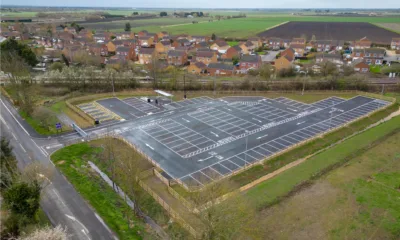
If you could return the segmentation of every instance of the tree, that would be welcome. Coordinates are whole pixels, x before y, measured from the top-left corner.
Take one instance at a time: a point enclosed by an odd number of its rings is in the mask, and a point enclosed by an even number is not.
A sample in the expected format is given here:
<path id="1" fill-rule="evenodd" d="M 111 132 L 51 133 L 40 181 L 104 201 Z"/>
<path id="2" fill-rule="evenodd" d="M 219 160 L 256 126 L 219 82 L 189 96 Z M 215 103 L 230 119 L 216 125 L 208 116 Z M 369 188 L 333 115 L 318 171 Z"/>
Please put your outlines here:
<path id="1" fill-rule="evenodd" d="M 272 70 L 270 65 L 268 64 L 264 64 L 260 67 L 259 71 L 260 77 L 265 80 L 269 80 L 271 78 Z"/>
<path id="2" fill-rule="evenodd" d="M 234 56 L 232 59 L 233 65 L 235 65 L 239 63 L 239 59 L 238 56 Z"/>
<path id="3" fill-rule="evenodd" d="M 14 155 L 12 153 L 12 148 L 9 143 L 9 139 L 8 141 L 5 137 L 2 137 L 0 141 L 1 145 L 0 160 L 0 190 L 4 190 L 11 186 L 13 183 L 17 175 L 17 162 Z"/>
<path id="4" fill-rule="evenodd" d="M 43 228 L 39 228 L 37 229 L 32 233 L 27 236 L 21 237 L 23 238 L 19 238 L 16 240 L 65 240 L 69 239 L 66 228 L 63 228 L 63 227 L 59 225 L 54 228 L 47 226 Z"/>
<path id="5" fill-rule="evenodd" d="M 51 64 L 50 69 L 50 70 L 55 71 L 57 70 L 61 72 L 64 66 L 65 65 L 60 62 L 55 62 Z"/>
<path id="6" fill-rule="evenodd" d="M 210 184 L 200 191 L 194 193 L 193 201 L 198 206 L 205 206 L 200 209 L 199 216 L 204 225 L 204 230 L 201 239 L 207 240 L 218 239 L 255 239 L 259 238 L 259 228 L 254 220 L 255 210 L 254 206 L 243 196 L 236 195 L 220 203 L 219 197 L 226 193 L 233 187 L 231 182 L 221 182 Z"/>
<path id="7" fill-rule="evenodd" d="M 31 66 L 35 66 L 38 62 L 35 54 L 27 45 L 10 38 L 5 41 L 1 43 L 1 50 L 2 54 L 6 54 L 8 53 L 12 55 L 17 55 L 23 59 L 27 64 Z"/>
<path id="8" fill-rule="evenodd" d="M 131 30 L 131 26 L 129 22 L 128 21 L 125 25 L 124 31 L 125 30 L 126 32 L 130 32 Z"/>
<path id="9" fill-rule="evenodd" d="M 213 33 L 211 37 L 211 40 L 215 41 L 216 39 L 216 35 Z"/>
<path id="10" fill-rule="evenodd" d="M 316 36 L 314 35 L 312 35 L 311 41 L 315 42 L 316 40 Z"/>
<path id="11" fill-rule="evenodd" d="M 349 76 L 355 73 L 354 68 L 352 66 L 348 66 L 346 65 L 344 66 L 343 67 L 343 72 L 344 76 Z"/>
<path id="12" fill-rule="evenodd" d="M 139 15 L 139 13 L 137 12 L 133 12 L 132 15 Z"/>
<path id="13" fill-rule="evenodd" d="M 25 216 L 29 219 L 33 219 L 37 212 L 40 206 L 40 196 L 41 188 L 38 182 L 35 180 L 31 183 L 21 182 L 15 183 L 9 188 L 5 191 L 4 196 L 4 202 L 6 206 L 10 209 L 13 214 Z"/>
<path id="14" fill-rule="evenodd" d="M 327 76 L 336 74 L 337 72 L 338 74 L 338 69 L 336 65 L 333 63 L 329 61 L 326 61 L 321 64 L 321 72 L 323 76 Z"/>
<path id="15" fill-rule="evenodd" d="M 50 130 L 51 126 L 57 122 L 57 118 L 54 112 L 49 109 L 45 107 L 40 106 L 35 109 L 33 115 L 39 122 L 39 125 L 44 128 L 48 130 Z"/>
<path id="16" fill-rule="evenodd" d="M 160 12 L 160 17 L 163 17 L 168 15 L 167 12 Z"/>

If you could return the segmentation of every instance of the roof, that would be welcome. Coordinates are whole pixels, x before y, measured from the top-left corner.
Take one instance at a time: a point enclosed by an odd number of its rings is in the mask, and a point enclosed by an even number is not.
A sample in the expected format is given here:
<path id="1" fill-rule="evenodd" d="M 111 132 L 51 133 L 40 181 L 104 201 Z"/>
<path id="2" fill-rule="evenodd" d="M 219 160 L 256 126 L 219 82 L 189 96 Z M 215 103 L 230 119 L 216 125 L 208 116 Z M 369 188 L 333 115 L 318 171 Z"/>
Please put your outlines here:
<path id="1" fill-rule="evenodd" d="M 220 47 L 228 46 L 228 45 L 225 41 L 221 40 L 218 40 L 214 43 L 216 44 Z"/>
<path id="2" fill-rule="evenodd" d="M 231 48 L 235 49 L 236 51 L 241 52 L 242 50 L 239 45 L 236 45 L 231 47 Z"/>
<path id="3" fill-rule="evenodd" d="M 124 44 L 124 40 L 114 40 L 111 42 L 115 45 L 123 45 Z"/>
<path id="4" fill-rule="evenodd" d="M 240 62 L 251 62 L 256 63 L 260 61 L 260 57 L 257 55 L 243 55 L 240 60 Z"/>
<path id="5" fill-rule="evenodd" d="M 116 50 L 118 52 L 129 52 L 130 50 L 130 48 L 129 47 L 125 47 L 119 46 L 121 47 L 117 47 Z"/>
<path id="6" fill-rule="evenodd" d="M 283 40 L 281 38 L 277 38 L 275 37 L 273 38 L 269 38 L 269 41 L 275 42 L 279 42 Z"/>
<path id="7" fill-rule="evenodd" d="M 154 53 L 155 49 L 153 48 L 141 48 L 139 51 L 140 54 L 151 55 Z"/>
<path id="8" fill-rule="evenodd" d="M 211 63 L 206 67 L 209 68 L 216 69 L 231 70 L 231 71 L 234 70 L 234 66 L 232 65 L 230 65 L 222 63 Z"/>
<path id="9" fill-rule="evenodd" d="M 198 35 L 192 35 L 192 39 L 195 38 L 204 38 L 204 39 L 207 37 Z"/>
<path id="10" fill-rule="evenodd" d="M 400 38 L 392 38 L 392 42 L 400 42 Z"/>
<path id="11" fill-rule="evenodd" d="M 199 51 L 196 53 L 196 57 L 206 57 L 210 58 L 214 56 L 214 52 L 212 51 Z"/>
<path id="12" fill-rule="evenodd" d="M 159 42 L 164 46 L 170 46 L 171 44 L 171 42 L 169 41 L 164 40 Z"/>
<path id="13" fill-rule="evenodd" d="M 198 46 L 203 47 L 208 47 L 209 46 L 208 43 L 203 41 L 204 42 L 200 42 L 196 45 Z"/>
<path id="14" fill-rule="evenodd" d="M 316 58 L 320 58 L 333 59 L 342 59 L 342 56 L 339 54 L 333 54 L 321 53 L 317 53 L 316 56 Z"/>
<path id="15" fill-rule="evenodd" d="M 202 69 L 208 67 L 202 62 L 196 62 L 194 63 L 191 64 L 194 65 L 197 67 Z"/>
<path id="16" fill-rule="evenodd" d="M 365 49 L 365 52 L 368 53 L 372 53 L 383 54 L 385 53 L 385 49 L 379 48 L 368 48 L 370 49 Z"/>
<path id="17" fill-rule="evenodd" d="M 139 36 L 138 39 L 141 40 L 148 40 L 152 37 L 147 35 L 145 36 Z"/>
<path id="18" fill-rule="evenodd" d="M 197 52 L 214 52 L 214 50 L 209 49 L 211 48 L 205 47 L 201 47 L 203 48 L 199 48 L 198 47 Z"/>
<path id="19" fill-rule="evenodd" d="M 160 90 L 157 90 L 153 91 L 161 95 L 168 97 L 173 97 L 173 95 L 164 91 Z"/>
<path id="20" fill-rule="evenodd" d="M 247 47 L 250 47 L 255 45 L 251 42 L 251 41 L 247 41 L 244 45 Z"/>
<path id="21" fill-rule="evenodd" d="M 251 37 L 247 39 L 250 41 L 259 41 L 259 38 L 257 37 Z"/>
<path id="22" fill-rule="evenodd" d="M 363 64 L 369 66 L 367 63 L 365 63 L 363 59 L 356 59 L 358 60 L 354 60 L 351 64 L 353 66 L 355 66 L 359 64 Z"/>
<path id="23" fill-rule="evenodd" d="M 183 56 L 187 53 L 183 51 L 170 50 L 168 53 L 168 56 L 176 56 L 174 57 Z"/>
<path id="24" fill-rule="evenodd" d="M 182 39 L 178 39 L 177 42 L 182 43 L 190 43 L 188 39 L 184 38 L 180 38 Z"/>
<path id="25" fill-rule="evenodd" d="M 291 46 L 289 47 L 294 48 L 303 48 L 301 49 L 305 48 L 305 44 L 294 43 L 289 45 Z"/>

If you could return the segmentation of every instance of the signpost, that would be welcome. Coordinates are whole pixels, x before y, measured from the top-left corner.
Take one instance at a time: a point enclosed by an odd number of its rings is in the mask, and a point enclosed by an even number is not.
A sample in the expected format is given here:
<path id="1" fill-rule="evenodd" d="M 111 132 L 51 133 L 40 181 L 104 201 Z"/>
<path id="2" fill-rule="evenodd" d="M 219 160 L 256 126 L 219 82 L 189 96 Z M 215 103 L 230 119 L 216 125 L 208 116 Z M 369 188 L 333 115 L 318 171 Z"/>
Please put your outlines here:
<path id="1" fill-rule="evenodd" d="M 55 126 L 57 130 L 61 130 L 62 132 L 62 127 L 61 123 L 56 123 Z"/>

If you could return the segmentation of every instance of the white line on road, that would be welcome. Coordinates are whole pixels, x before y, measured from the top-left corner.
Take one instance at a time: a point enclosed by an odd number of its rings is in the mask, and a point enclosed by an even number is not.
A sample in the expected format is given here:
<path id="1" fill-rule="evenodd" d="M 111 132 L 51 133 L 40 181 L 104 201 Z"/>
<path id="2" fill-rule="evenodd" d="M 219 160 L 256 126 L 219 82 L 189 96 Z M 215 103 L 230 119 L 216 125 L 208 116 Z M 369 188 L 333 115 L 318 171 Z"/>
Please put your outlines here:
<path id="1" fill-rule="evenodd" d="M 63 144 L 56 144 L 47 146 L 46 145 L 46 149 L 57 148 L 55 147 L 63 146 Z"/>
<path id="2" fill-rule="evenodd" d="M 23 147 L 21 143 L 19 144 L 23 151 L 26 153 L 26 151 L 24 147 Z"/>
<path id="3" fill-rule="evenodd" d="M 184 118 L 181 119 L 185 121 L 188 123 L 190 123 L 190 121 Z"/>
<path id="4" fill-rule="evenodd" d="M 217 137 L 219 137 L 219 135 L 211 131 L 209 132 Z"/>
<path id="5" fill-rule="evenodd" d="M 19 125 L 29 137 L 30 135 L 27 131 L 17 119 L 12 113 L 8 107 L 6 106 L 2 100 L 1 98 L 0 100 L 1 102 L 7 110 Z"/>
<path id="6" fill-rule="evenodd" d="M 262 123 L 263 122 L 255 118 L 251 118 L 254 120 L 260 122 L 258 123 Z"/>
<path id="7" fill-rule="evenodd" d="M 4 119 L 3 119 L 1 115 L 0 116 L 0 120 L 4 123 L 6 127 L 10 130 L 9 126 L 8 125 Z"/>
<path id="8" fill-rule="evenodd" d="M 42 147 L 38 146 L 36 142 L 32 139 L 30 139 L 41 152 L 47 157 L 48 154 L 47 153 Z"/>
<path id="9" fill-rule="evenodd" d="M 296 125 L 299 125 L 305 123 L 307 121 L 304 121 L 296 123 Z"/>
<path id="10" fill-rule="evenodd" d="M 73 221 L 79 223 L 84 229 L 81 230 L 89 240 L 90 240 L 90 237 L 88 235 L 89 232 L 87 228 L 79 221 L 73 216 L 71 216 L 67 214 L 64 215 Z"/>
<path id="11" fill-rule="evenodd" d="M 145 145 L 151 149 L 154 150 L 154 148 L 150 146 L 150 145 L 146 143 Z"/>
<path id="12" fill-rule="evenodd" d="M 258 137 L 256 138 L 259 139 L 269 136 L 267 135 L 269 134 L 266 134 L 266 135 Z"/>
<path id="13" fill-rule="evenodd" d="M 286 109 L 291 110 L 297 112 L 297 110 L 296 109 L 288 108 Z"/>
<path id="14" fill-rule="evenodd" d="M 113 235 L 112 231 L 111 231 L 100 216 L 96 213 L 94 213 L 96 218 L 97 218 L 104 227 Z M 115 235 L 114 238 L 116 239 L 118 238 L 115 238 Z"/>
<path id="15" fill-rule="evenodd" d="M 55 194 L 61 203 L 65 206 L 66 206 L 65 202 L 63 201 L 55 189 L 53 189 L 54 194 Z"/>
<path id="16" fill-rule="evenodd" d="M 228 111 L 233 111 L 231 109 L 227 108 Z"/>
<path id="17" fill-rule="evenodd" d="M 18 141 L 16 137 L 12 131 L 11 133 L 12 135 L 16 141 Z"/>

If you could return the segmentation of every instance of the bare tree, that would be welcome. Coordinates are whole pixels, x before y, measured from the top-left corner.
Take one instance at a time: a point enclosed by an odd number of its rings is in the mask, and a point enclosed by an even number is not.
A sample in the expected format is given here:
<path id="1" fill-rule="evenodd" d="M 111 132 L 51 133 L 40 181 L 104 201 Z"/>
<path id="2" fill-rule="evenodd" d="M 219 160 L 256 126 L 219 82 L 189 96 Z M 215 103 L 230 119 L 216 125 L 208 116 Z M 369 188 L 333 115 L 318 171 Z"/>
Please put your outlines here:
<path id="1" fill-rule="evenodd" d="M 38 120 L 39 120 L 41 126 L 49 131 L 52 124 L 55 124 L 57 120 L 56 114 L 54 112 L 47 108 L 42 106 L 38 106 L 34 111 L 33 116 Z"/>
<path id="2" fill-rule="evenodd" d="M 39 228 L 30 234 L 26 236 L 18 238 L 17 240 L 65 240 L 69 239 L 69 237 L 67 233 L 67 229 L 59 225 L 54 228 L 48 226 L 43 228 Z"/>

